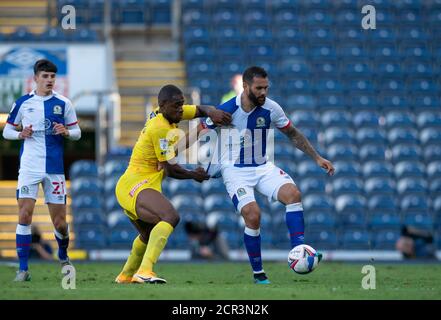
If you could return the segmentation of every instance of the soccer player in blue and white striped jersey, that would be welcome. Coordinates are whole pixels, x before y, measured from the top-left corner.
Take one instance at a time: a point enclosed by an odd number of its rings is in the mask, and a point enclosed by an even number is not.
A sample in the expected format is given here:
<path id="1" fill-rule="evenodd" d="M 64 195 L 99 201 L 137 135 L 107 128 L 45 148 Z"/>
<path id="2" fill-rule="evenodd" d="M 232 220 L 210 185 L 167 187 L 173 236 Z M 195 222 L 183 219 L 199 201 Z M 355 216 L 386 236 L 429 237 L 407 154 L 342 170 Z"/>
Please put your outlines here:
<path id="1" fill-rule="evenodd" d="M 36 89 L 18 99 L 12 107 L 3 132 L 3 138 L 13 140 L 23 140 L 20 155 L 20 164 L 17 190 L 16 194 L 19 208 L 19 219 L 16 231 L 16 242 L 19 266 L 15 281 L 29 281 L 28 261 L 31 242 L 31 229 L 32 217 L 38 193 L 38 187 L 41 182 L 45 195 L 45 202 L 47 203 L 54 228 L 55 237 L 59 245 L 58 257 L 62 265 L 70 264 L 67 250 L 69 243 L 69 229 L 66 219 L 66 190 L 63 161 L 63 139 L 78 140 L 82 136 L 75 111 L 70 100 L 54 91 L 57 69 L 56 65 L 48 60 L 43 59 L 37 61 L 34 66 L 34 80 L 36 84 Z M 21 125 L 22 131 L 16 130 Z"/>

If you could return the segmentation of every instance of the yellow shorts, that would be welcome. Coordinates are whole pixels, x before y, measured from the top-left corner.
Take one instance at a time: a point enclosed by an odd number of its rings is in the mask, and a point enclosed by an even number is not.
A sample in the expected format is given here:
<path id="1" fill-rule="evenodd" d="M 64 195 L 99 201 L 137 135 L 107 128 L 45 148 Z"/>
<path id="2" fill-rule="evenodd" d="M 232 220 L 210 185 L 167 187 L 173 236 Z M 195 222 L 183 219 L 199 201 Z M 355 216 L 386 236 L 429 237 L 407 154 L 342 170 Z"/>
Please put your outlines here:
<path id="1" fill-rule="evenodd" d="M 138 195 L 142 190 L 149 189 L 153 189 L 158 191 L 162 193 L 162 188 L 163 170 L 158 172 L 148 173 L 139 174 L 141 173 L 125 172 L 120 178 L 116 186 L 115 191 L 116 197 L 119 203 L 131 220 L 137 220 L 138 218 L 136 211 L 136 200 Z"/>

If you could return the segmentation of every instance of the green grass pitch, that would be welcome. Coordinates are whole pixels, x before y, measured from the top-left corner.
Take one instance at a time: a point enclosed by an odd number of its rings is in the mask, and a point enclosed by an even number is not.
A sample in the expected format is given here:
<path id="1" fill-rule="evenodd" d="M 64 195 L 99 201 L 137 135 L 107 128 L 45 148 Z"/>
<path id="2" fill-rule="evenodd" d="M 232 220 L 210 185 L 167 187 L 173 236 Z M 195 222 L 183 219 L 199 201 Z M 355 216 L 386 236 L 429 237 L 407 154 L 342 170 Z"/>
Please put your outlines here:
<path id="1" fill-rule="evenodd" d="M 61 286 L 62 273 L 57 263 L 41 263 L 31 262 L 30 267 L 32 281 L 24 283 L 14 283 L 15 267 L 0 265 L 0 300 L 17 299 L 81 299 L 85 300 L 102 299 L 118 299 L 127 300 L 138 299 L 155 300 L 159 299 L 176 300 L 194 299 L 199 300 L 263 300 L 276 299 L 285 300 L 320 299 L 441 299 L 441 264 L 399 264 L 369 263 L 376 268 L 376 290 L 363 290 L 361 284 L 364 275 L 361 271 L 363 263 L 340 263 L 324 261 L 315 271 L 307 275 L 298 275 L 288 269 L 286 263 L 265 263 L 264 267 L 272 283 L 268 285 L 256 285 L 252 283 L 250 268 L 247 263 L 170 263 L 160 262 L 156 268 L 157 273 L 168 280 L 167 285 L 116 284 L 112 282 L 124 263 L 111 263 L 79 262 L 75 264 L 77 275 L 75 290 L 64 290 Z"/>

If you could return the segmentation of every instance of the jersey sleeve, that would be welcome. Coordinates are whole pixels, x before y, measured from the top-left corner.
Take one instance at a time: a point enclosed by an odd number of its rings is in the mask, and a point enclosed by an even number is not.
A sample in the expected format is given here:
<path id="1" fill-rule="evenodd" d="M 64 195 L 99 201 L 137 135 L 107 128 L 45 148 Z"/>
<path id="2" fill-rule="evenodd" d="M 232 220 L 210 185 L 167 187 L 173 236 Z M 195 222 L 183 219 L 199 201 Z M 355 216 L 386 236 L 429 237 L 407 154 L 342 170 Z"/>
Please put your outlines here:
<path id="1" fill-rule="evenodd" d="M 9 114 L 6 122 L 11 125 L 15 126 L 15 127 L 19 125 L 22 119 L 22 114 L 20 106 L 22 105 L 15 103 L 14 103 Z"/>
<path id="2" fill-rule="evenodd" d="M 153 143 L 153 145 L 157 159 L 161 162 L 171 160 L 176 156 L 173 144 L 169 139 L 168 132 L 169 134 L 170 129 L 164 128 L 160 128 L 155 130 L 152 130 L 151 134 L 151 138 Z"/>
<path id="3" fill-rule="evenodd" d="M 71 102 L 70 101 L 66 101 L 65 118 L 65 126 L 69 127 L 78 124 L 76 113 Z"/>
<path id="4" fill-rule="evenodd" d="M 197 109 L 196 105 L 183 105 L 183 115 L 182 119 L 185 120 L 190 120 L 195 118 L 196 113 Z"/>
<path id="5" fill-rule="evenodd" d="M 274 102 L 273 108 L 271 114 L 271 122 L 275 124 L 275 126 L 279 129 L 284 129 L 290 126 L 291 122 L 289 118 L 288 118 L 283 110 L 279 104 L 275 103 Z"/>

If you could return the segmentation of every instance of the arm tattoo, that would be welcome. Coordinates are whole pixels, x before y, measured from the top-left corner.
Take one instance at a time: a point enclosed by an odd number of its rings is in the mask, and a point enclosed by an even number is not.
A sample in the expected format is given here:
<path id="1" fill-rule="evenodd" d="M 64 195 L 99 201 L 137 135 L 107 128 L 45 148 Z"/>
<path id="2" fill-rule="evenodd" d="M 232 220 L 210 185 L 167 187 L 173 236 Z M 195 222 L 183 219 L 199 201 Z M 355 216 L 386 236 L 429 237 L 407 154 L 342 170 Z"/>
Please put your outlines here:
<path id="1" fill-rule="evenodd" d="M 284 132 L 294 145 L 297 148 L 307 154 L 312 158 L 315 160 L 319 157 L 319 155 L 305 136 L 298 130 L 295 127 L 291 126 L 287 128 L 285 132 Z"/>

